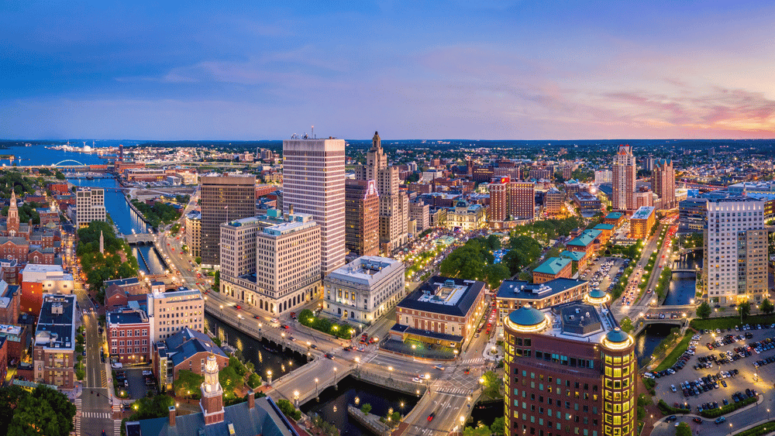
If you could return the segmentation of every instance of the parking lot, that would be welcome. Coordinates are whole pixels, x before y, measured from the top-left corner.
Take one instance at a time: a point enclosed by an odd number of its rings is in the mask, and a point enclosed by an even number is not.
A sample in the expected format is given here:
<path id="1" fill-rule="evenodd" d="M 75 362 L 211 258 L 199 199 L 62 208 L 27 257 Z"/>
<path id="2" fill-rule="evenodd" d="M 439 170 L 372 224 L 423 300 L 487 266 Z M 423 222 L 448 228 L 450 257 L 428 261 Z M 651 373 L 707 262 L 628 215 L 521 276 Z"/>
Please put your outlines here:
<path id="1" fill-rule="evenodd" d="M 580 275 L 580 279 L 590 281 L 590 286 L 609 292 L 618 280 L 617 274 L 621 273 L 629 260 L 615 257 L 600 257 L 595 261 Z"/>
<path id="2" fill-rule="evenodd" d="M 114 376 L 118 373 L 124 372 L 126 381 L 128 382 L 128 386 L 124 386 L 123 379 L 117 378 L 121 390 L 125 390 L 129 394 L 129 398 L 136 399 L 143 398 L 149 390 L 155 392 L 155 386 L 147 386 L 145 378 L 143 374 L 144 369 L 123 369 L 125 370 L 114 371 Z"/>
<path id="3" fill-rule="evenodd" d="M 753 347 L 747 352 L 748 345 L 775 337 L 775 329 L 763 326 L 762 330 L 754 329 L 748 331 L 752 337 L 724 344 L 709 350 L 706 344 L 721 340 L 728 335 L 742 336 L 747 332 L 734 330 L 711 334 L 707 333 L 700 335 L 694 354 L 686 363 L 683 369 L 674 374 L 657 378 L 656 397 L 662 399 L 669 405 L 688 403 L 693 413 L 697 414 L 697 405 L 716 402 L 722 407 L 725 399 L 729 402 L 733 402 L 732 395 L 737 392 L 745 393 L 746 389 L 754 389 L 759 393 L 769 391 L 775 380 L 775 362 L 756 367 L 755 363 L 775 356 L 775 345 L 767 345 L 757 354 Z M 685 396 L 681 384 L 685 382 L 697 381 L 710 375 L 718 376 L 718 388 L 712 388 L 704 392 L 701 388 L 698 395 Z M 721 354 L 725 354 L 724 363 L 720 364 Z M 729 377 L 720 376 L 722 372 L 729 373 Z M 733 360 L 729 356 L 740 356 Z M 715 356 L 716 361 L 711 360 L 711 356 Z M 677 389 L 673 393 L 672 384 Z M 700 364 L 699 370 L 694 368 Z"/>

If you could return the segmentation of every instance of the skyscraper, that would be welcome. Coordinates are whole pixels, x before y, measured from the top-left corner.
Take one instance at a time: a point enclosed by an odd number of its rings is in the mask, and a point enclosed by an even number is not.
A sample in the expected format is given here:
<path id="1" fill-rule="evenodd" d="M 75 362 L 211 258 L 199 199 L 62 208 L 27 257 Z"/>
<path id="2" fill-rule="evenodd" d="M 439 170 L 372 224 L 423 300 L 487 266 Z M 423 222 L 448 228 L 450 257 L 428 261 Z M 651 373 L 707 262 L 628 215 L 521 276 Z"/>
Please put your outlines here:
<path id="1" fill-rule="evenodd" d="M 709 296 L 712 303 L 729 304 L 747 300 L 758 302 L 767 297 L 768 283 L 767 257 L 768 251 L 767 231 L 764 226 L 764 202 L 753 198 L 743 197 L 727 197 L 725 198 L 709 198 L 707 205 L 707 222 L 704 234 L 704 265 L 703 272 Z"/>
<path id="2" fill-rule="evenodd" d="M 106 221 L 106 210 L 104 204 L 104 190 L 101 188 L 90 188 L 78 188 L 76 195 L 76 226 L 79 228 L 86 227 L 91 221 Z M 12 202 L 15 202 L 15 197 L 12 197 Z"/>
<path id="3" fill-rule="evenodd" d="M 220 234 L 221 224 L 226 222 L 255 216 L 255 177 L 251 175 L 229 175 L 227 176 L 206 176 L 200 178 L 201 204 L 201 259 L 203 265 L 220 265 Z"/>
<path id="4" fill-rule="evenodd" d="M 361 256 L 375 256 L 379 254 L 379 197 L 374 180 L 357 180 L 347 179 L 345 186 L 345 220 L 346 224 L 345 239 L 347 249 Z"/>
<path id="5" fill-rule="evenodd" d="M 345 261 L 345 141 L 341 139 L 292 139 L 283 141 L 283 209 L 287 214 L 291 205 L 297 213 L 310 214 L 321 227 L 321 242 L 322 274 L 328 273 L 343 265 Z"/>
<path id="6" fill-rule="evenodd" d="M 383 252 L 388 253 L 407 242 L 408 236 L 409 202 L 407 195 L 399 190 L 399 171 L 398 167 L 387 166 L 387 159 L 381 146 L 381 138 L 376 131 L 372 141 L 372 146 L 368 152 L 366 165 L 356 168 L 356 175 L 359 180 L 376 180 L 380 199 L 379 225 L 380 231 L 380 247 Z"/>
<path id="7" fill-rule="evenodd" d="M 612 206 L 614 210 L 635 210 L 635 200 L 634 196 L 636 184 L 636 160 L 632 153 L 632 149 L 630 145 L 620 145 L 617 153 L 614 158 L 612 174 L 613 193 L 612 194 Z"/>
<path id="8" fill-rule="evenodd" d="M 531 182 L 520 182 L 512 181 L 507 184 L 507 191 L 508 213 L 513 219 L 533 219 L 535 214 L 535 184 Z"/>
<path id="9" fill-rule="evenodd" d="M 671 209 L 677 206 L 675 198 L 675 174 L 672 159 L 657 159 L 654 163 L 652 171 L 652 188 L 661 200 L 660 209 Z"/>
<path id="10" fill-rule="evenodd" d="M 503 178 L 494 178 L 490 184 L 488 185 L 490 197 L 489 218 L 489 222 L 500 222 L 506 220 L 508 211 L 507 206 L 507 197 L 506 192 L 509 179 L 507 176 Z"/>

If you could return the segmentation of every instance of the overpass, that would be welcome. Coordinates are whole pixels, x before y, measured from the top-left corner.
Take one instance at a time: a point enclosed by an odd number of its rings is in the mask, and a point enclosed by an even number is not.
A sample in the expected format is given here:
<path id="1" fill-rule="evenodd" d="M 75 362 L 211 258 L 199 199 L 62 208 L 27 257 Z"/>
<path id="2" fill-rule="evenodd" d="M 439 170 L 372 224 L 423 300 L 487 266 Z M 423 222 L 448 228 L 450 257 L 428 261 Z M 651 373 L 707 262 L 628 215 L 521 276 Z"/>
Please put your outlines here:
<path id="1" fill-rule="evenodd" d="M 637 319 L 635 327 L 632 333 L 633 336 L 636 336 L 642 332 L 647 326 L 652 325 L 675 325 L 681 327 L 688 324 L 691 318 L 683 318 L 669 319 L 671 318 L 659 319 Z"/>

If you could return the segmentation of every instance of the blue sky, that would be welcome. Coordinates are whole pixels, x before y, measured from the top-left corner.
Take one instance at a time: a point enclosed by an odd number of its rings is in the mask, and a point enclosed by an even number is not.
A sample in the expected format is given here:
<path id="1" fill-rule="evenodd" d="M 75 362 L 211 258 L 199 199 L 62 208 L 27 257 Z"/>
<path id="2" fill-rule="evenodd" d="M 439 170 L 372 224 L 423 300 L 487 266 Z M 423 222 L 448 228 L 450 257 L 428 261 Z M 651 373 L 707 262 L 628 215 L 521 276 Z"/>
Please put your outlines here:
<path id="1" fill-rule="evenodd" d="M 350 138 L 369 138 L 375 129 L 385 138 L 556 139 L 667 138 L 771 138 L 775 129 L 775 26 L 775 6 L 772 2 L 658 1 L 470 1 L 202 2 L 135 2 L 0 2 L 0 138 L 282 139 L 316 126 L 316 134 Z"/>

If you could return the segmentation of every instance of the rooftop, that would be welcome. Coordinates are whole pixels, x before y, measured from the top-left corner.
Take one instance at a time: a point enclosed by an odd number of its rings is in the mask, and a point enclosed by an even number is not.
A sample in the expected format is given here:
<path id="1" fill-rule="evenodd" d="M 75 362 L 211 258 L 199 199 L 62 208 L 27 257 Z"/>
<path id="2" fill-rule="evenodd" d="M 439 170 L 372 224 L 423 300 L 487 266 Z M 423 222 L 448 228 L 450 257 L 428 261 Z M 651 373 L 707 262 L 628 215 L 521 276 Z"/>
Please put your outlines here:
<path id="1" fill-rule="evenodd" d="M 564 268 L 572 262 L 571 260 L 566 258 L 561 258 L 553 257 L 548 259 L 540 265 L 534 269 L 534 272 L 545 274 L 555 275 L 561 272 L 563 268 Z"/>
<path id="2" fill-rule="evenodd" d="M 577 252 L 567 251 L 567 250 L 560 253 L 560 257 L 570 259 L 573 261 L 580 261 L 584 258 L 585 254 L 585 252 Z"/>
<path id="3" fill-rule="evenodd" d="M 536 333 L 577 341 L 600 343 L 610 334 L 618 329 L 618 325 L 609 310 L 607 304 L 592 304 L 582 301 L 573 301 L 541 310 L 521 308 L 511 313 L 505 322 L 506 326 L 516 331 Z M 617 336 L 614 341 L 608 338 L 608 342 L 623 342 L 631 339 L 628 334 L 621 332 L 627 337 L 623 340 Z"/>
<path id="4" fill-rule="evenodd" d="M 326 278 L 336 279 L 371 286 L 387 277 L 397 270 L 404 270 L 402 262 L 392 259 L 376 256 L 363 256 L 354 260 L 348 264 L 333 271 Z"/>
<path id="5" fill-rule="evenodd" d="M 533 299 L 537 300 L 547 298 L 564 291 L 587 283 L 586 281 L 566 278 L 558 278 L 539 284 L 530 283 L 526 281 L 515 281 L 509 280 L 503 281 L 497 292 L 497 299 Z"/>
<path id="6" fill-rule="evenodd" d="M 595 230 L 613 230 L 615 225 L 602 223 L 597 225 L 592 229 Z"/>
<path id="7" fill-rule="evenodd" d="M 620 212 L 611 212 L 605 216 L 605 219 L 617 220 L 621 218 L 622 218 L 623 214 Z"/>
<path id="8" fill-rule="evenodd" d="M 107 317 L 107 321 L 108 325 L 140 324 L 144 323 L 148 323 L 148 318 L 145 312 L 141 310 L 119 310 L 121 311 L 108 312 Z"/>
<path id="9" fill-rule="evenodd" d="M 172 361 L 174 366 L 201 352 L 213 353 L 225 357 L 229 357 L 212 340 L 210 337 L 203 333 L 197 332 L 186 327 L 168 338 L 164 342 L 166 346 L 166 353 Z"/>
<path id="10" fill-rule="evenodd" d="M 75 307 L 76 295 L 60 295 L 44 294 L 42 305 L 35 336 L 35 346 L 42 346 L 48 349 L 61 349 L 70 351 L 75 349 Z"/>
<path id="11" fill-rule="evenodd" d="M 650 206 L 642 206 L 634 212 L 630 219 L 640 219 L 638 220 L 648 219 L 650 215 L 654 213 L 655 208 Z"/>
<path id="12" fill-rule="evenodd" d="M 483 282 L 434 276 L 420 286 L 413 292 L 399 303 L 397 307 L 455 316 L 466 316 L 484 287 Z"/>
<path id="13" fill-rule="evenodd" d="M 317 224 L 314 220 L 312 214 L 296 213 L 288 216 L 288 221 L 272 226 L 268 227 L 263 230 L 263 233 L 272 236 L 279 236 L 310 228 L 316 226 Z"/>
<path id="14" fill-rule="evenodd" d="M 602 233 L 600 230 L 585 230 L 581 235 L 567 243 L 567 245 L 579 246 L 586 247 L 593 243 Z"/>

